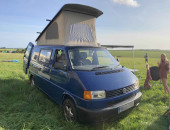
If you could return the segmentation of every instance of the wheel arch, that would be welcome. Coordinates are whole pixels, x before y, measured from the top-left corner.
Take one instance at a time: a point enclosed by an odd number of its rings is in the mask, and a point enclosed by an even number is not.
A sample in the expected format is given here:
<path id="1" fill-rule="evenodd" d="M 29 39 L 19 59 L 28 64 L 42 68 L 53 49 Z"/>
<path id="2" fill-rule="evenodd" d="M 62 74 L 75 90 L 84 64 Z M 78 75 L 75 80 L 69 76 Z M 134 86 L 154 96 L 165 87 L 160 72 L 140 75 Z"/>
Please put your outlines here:
<path id="1" fill-rule="evenodd" d="M 77 103 L 74 97 L 72 96 L 68 93 L 63 93 L 62 100 L 61 104 L 63 104 L 66 99 L 69 99 L 73 101 L 74 105 L 77 105 Z"/>

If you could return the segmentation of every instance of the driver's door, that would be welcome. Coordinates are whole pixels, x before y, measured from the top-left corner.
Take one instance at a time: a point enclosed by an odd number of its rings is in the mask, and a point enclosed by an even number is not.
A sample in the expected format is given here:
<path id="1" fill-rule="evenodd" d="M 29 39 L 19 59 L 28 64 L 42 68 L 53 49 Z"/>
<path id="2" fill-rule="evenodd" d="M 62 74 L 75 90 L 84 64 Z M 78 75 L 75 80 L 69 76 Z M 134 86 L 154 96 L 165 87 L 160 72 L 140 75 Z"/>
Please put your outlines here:
<path id="1" fill-rule="evenodd" d="M 30 42 L 27 47 L 24 54 L 23 61 L 23 70 L 26 75 L 29 67 L 32 51 L 34 46 L 34 44 Z"/>
<path id="2" fill-rule="evenodd" d="M 68 87 L 69 79 L 67 69 L 67 60 L 64 50 L 56 50 L 55 53 L 54 60 L 54 64 L 51 69 L 50 78 L 51 76 L 50 81 L 53 83 L 50 88 L 51 88 L 51 94 L 50 94 L 55 101 L 59 102 L 63 99 L 61 99 L 63 93 L 63 89 L 66 89 L 67 85 Z M 60 64 L 56 64 L 59 63 L 63 63 L 63 69 L 61 69 L 62 67 L 57 65 L 62 65 Z"/>

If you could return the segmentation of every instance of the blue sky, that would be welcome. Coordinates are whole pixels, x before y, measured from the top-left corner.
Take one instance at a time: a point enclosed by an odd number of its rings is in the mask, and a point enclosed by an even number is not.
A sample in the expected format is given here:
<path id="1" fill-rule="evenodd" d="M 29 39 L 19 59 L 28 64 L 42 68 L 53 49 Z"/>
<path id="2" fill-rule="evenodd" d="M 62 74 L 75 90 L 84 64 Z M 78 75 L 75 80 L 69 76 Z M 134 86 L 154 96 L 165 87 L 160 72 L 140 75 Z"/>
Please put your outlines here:
<path id="1" fill-rule="evenodd" d="M 103 11 L 105 13 L 97 19 L 97 38 L 98 42 L 102 44 L 125 45 L 135 45 L 136 49 L 170 49 L 170 0 L 59 0 L 0 0 L 0 47 L 25 48 L 30 41 L 35 43 L 35 39 L 39 36 L 36 32 L 41 32 L 48 23 L 45 19 L 52 19 L 54 16 L 63 5 L 67 3 L 76 3 L 88 5 L 95 7 Z"/>

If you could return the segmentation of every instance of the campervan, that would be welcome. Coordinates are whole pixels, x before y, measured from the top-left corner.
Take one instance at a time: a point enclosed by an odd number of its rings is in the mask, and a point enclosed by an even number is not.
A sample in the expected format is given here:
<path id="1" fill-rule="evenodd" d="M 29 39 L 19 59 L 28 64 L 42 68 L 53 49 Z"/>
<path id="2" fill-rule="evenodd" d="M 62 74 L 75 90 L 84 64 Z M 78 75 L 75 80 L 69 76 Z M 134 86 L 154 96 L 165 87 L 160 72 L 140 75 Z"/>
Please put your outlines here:
<path id="1" fill-rule="evenodd" d="M 29 43 L 24 54 L 23 67 L 24 72 L 29 75 L 31 86 L 36 86 L 63 108 L 63 114 L 66 120 L 71 122 L 76 121 L 94 122 L 103 121 L 113 117 L 121 113 L 138 105 L 141 99 L 142 95 L 139 88 L 139 81 L 137 77 L 125 67 L 121 66 L 120 64 L 105 48 L 99 47 L 96 41 L 96 18 L 103 14 L 101 11 L 95 8 L 83 5 L 73 4 L 66 4 L 62 8 L 42 32 L 36 40 L 37 44 Z"/>

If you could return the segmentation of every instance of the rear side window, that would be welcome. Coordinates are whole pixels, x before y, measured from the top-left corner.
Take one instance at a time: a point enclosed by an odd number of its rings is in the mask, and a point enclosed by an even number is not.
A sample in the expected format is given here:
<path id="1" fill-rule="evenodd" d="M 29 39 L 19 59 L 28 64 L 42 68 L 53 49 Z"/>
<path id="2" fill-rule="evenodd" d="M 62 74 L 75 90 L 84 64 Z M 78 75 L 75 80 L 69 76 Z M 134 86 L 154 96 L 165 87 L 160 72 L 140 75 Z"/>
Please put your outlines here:
<path id="1" fill-rule="evenodd" d="M 46 64 L 49 64 L 52 50 L 41 50 L 39 58 L 39 61 Z"/>
<path id="2" fill-rule="evenodd" d="M 32 58 L 32 60 L 37 61 L 39 54 L 39 52 L 34 52 Z"/>

